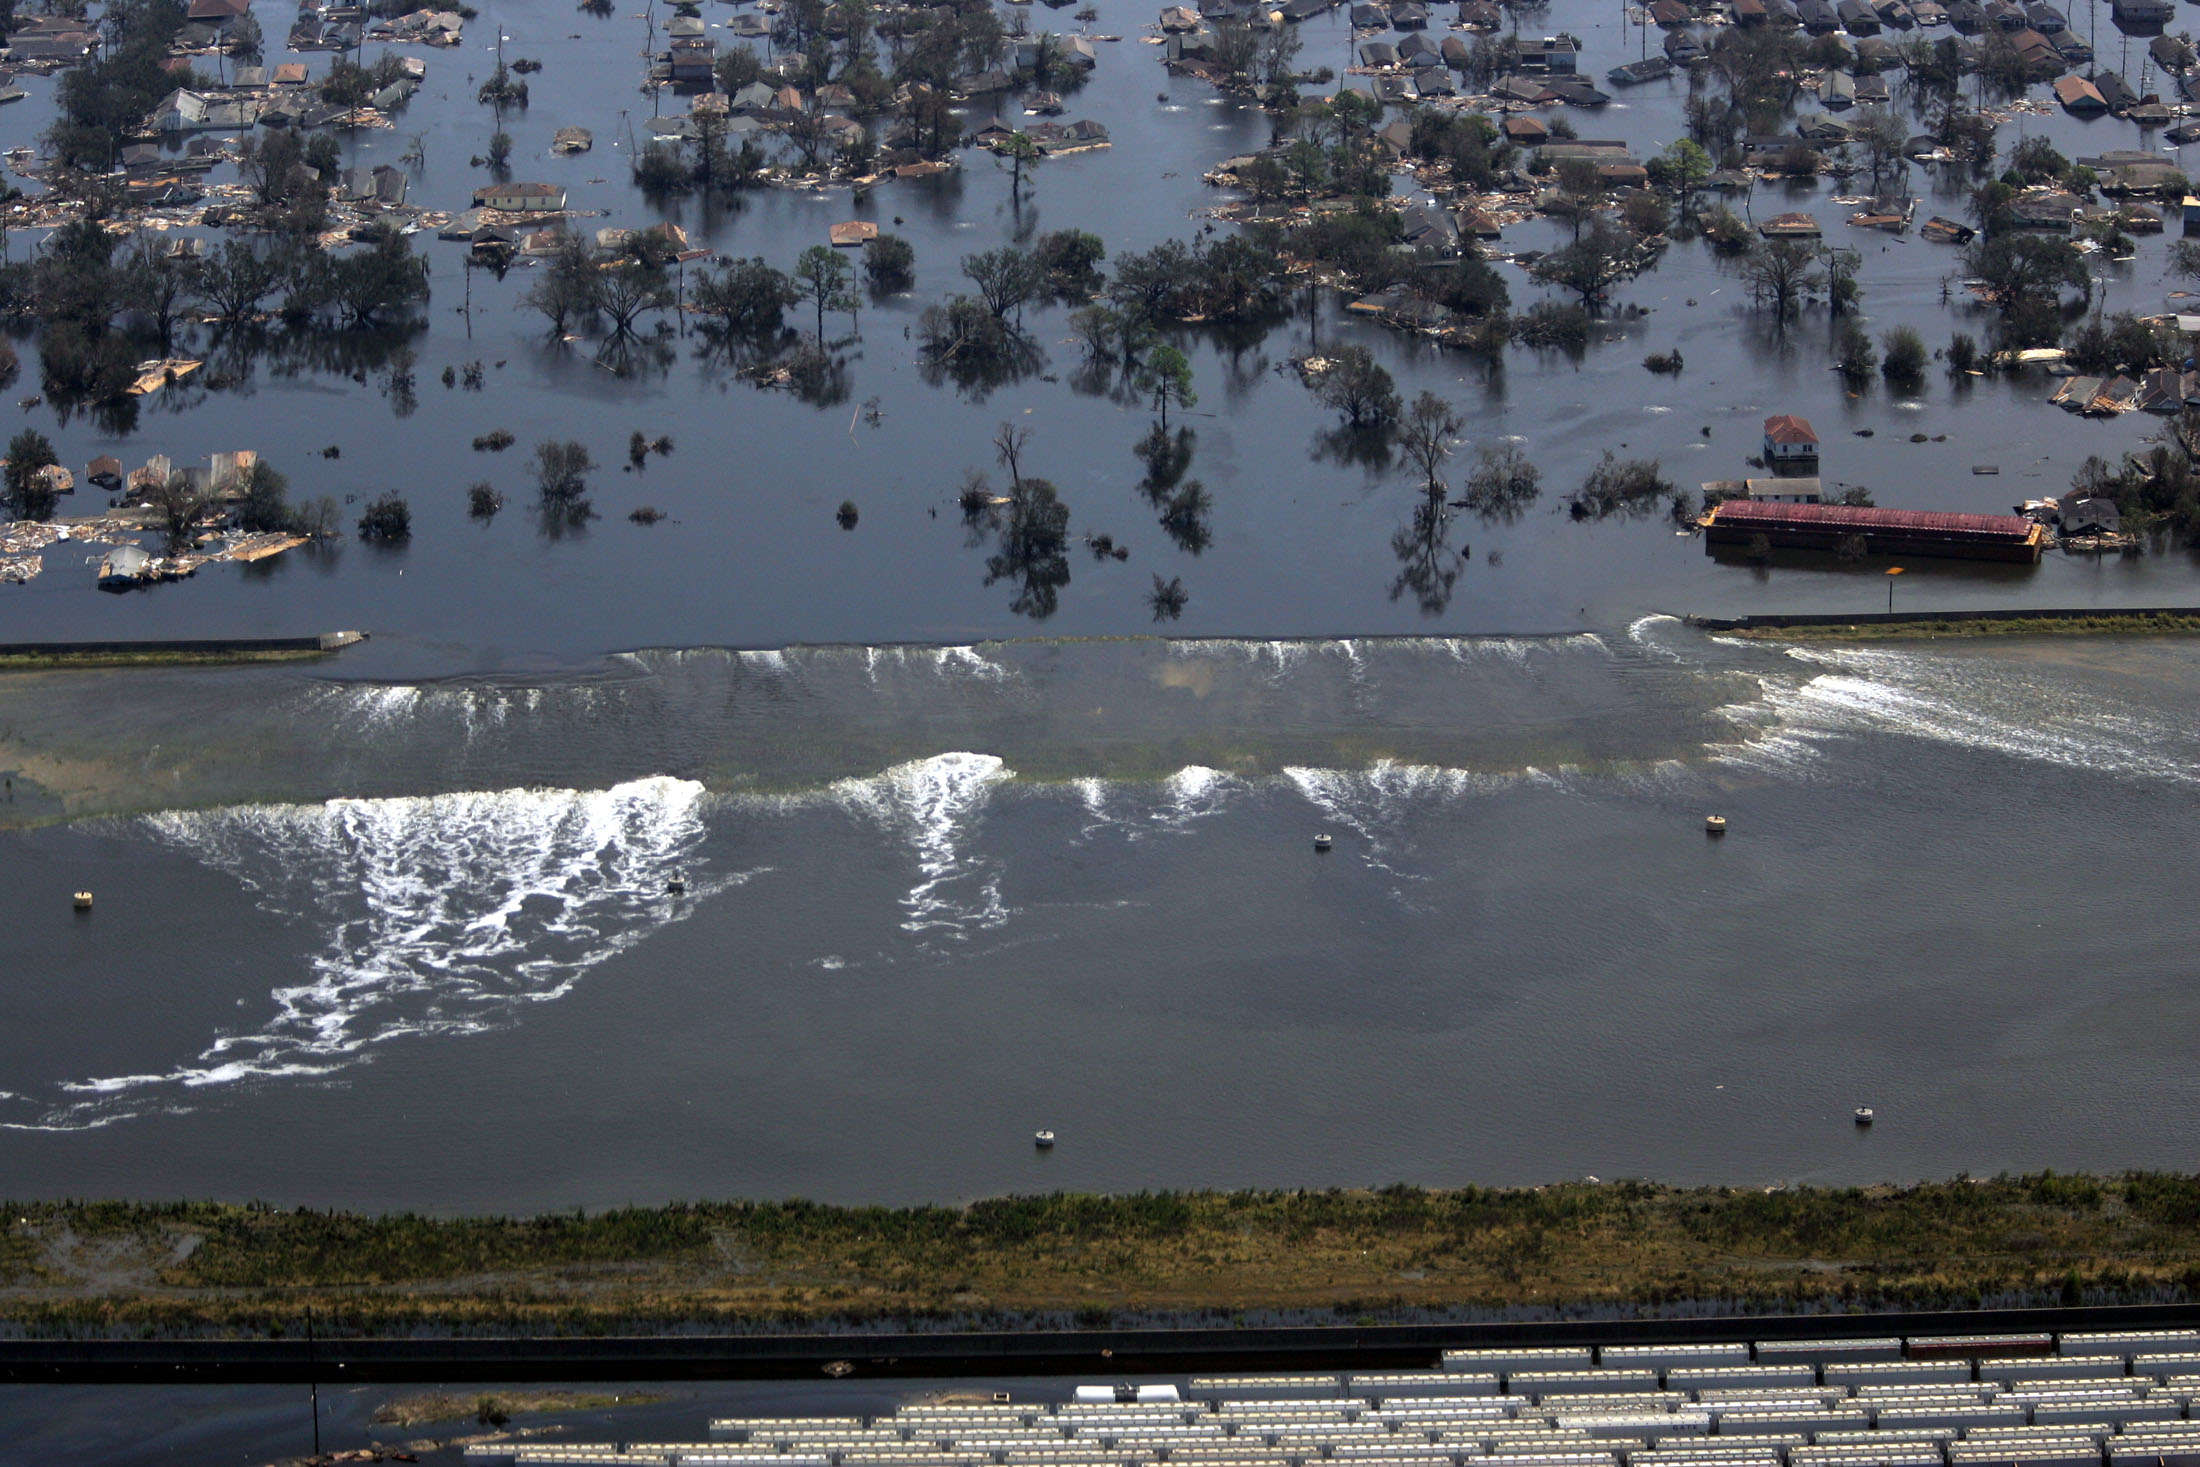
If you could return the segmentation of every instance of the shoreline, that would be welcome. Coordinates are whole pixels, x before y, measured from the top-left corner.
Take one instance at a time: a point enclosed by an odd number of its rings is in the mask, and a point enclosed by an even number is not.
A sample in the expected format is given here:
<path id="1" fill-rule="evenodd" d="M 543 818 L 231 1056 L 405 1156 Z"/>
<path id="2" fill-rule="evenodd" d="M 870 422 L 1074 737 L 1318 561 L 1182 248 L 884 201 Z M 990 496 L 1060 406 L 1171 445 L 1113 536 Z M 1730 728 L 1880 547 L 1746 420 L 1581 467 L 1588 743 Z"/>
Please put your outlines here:
<path id="1" fill-rule="evenodd" d="M 33 654 L 0 653 L 0 673 L 119 668 L 189 666 L 220 666 L 321 660 L 334 654 L 330 651 L 314 648 L 286 650 L 241 650 L 229 652 L 198 652 L 175 650 L 57 652 Z"/>
<path id="2" fill-rule="evenodd" d="M 32 642 L 0 643 L 0 672 L 117 667 L 235 664 L 319 659 L 369 639 L 364 632 L 347 630 L 304 636 L 280 637 L 191 639 L 149 639 L 130 641 Z"/>
<path id="3" fill-rule="evenodd" d="M 2045 1174 L 1891 1186 L 1776 1190 L 1584 1182 L 1521 1189 L 1260 1191 L 1006 1197 L 959 1206 L 833 1207 L 799 1201 L 691 1203 L 526 1217 L 367 1215 L 205 1202 L 9 1202 L 0 1236 L 0 1332 L 18 1338 L 285 1338 L 310 1309 L 330 1334 L 636 1333 L 707 1329 L 773 1333 L 858 1327 L 945 1330 L 1118 1327 L 1159 1322 L 1393 1321 L 2183 1303 L 2200 1297 L 2200 1176 L 2147 1172 L 2099 1178 Z"/>

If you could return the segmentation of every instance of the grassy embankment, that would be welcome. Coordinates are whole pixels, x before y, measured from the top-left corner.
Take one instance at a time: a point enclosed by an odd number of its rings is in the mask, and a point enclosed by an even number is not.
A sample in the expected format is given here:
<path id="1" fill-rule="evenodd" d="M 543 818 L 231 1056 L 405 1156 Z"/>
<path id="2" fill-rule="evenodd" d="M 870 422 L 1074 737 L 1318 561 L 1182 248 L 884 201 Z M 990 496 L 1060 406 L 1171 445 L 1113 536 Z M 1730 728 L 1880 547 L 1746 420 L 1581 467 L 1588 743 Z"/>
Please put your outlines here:
<path id="1" fill-rule="evenodd" d="M 658 1403 L 666 1397 L 646 1392 L 607 1393 L 560 1390 L 504 1390 L 464 1396 L 437 1391 L 396 1397 L 376 1408 L 371 1418 L 375 1424 L 411 1427 L 469 1420 L 484 1426 L 500 1426 L 516 1417 L 598 1411 Z"/>
<path id="2" fill-rule="evenodd" d="M 2078 617 L 2038 618 L 1987 617 L 1961 620 L 1917 619 L 1875 623 L 1845 623 L 1739 628 L 1719 634 L 1746 638 L 1782 641 L 1848 641 L 1863 642 L 2029 636 L 2147 635 L 2200 633 L 2200 615 L 2102 615 Z"/>
<path id="3" fill-rule="evenodd" d="M 318 649 L 246 650 L 225 652 L 149 649 L 76 652 L 62 651 L 27 654 L 0 654 L 0 673 L 11 672 L 121 668 L 224 665 L 315 660 L 334 655 L 330 650 Z"/>
<path id="4" fill-rule="evenodd" d="M 214 1204 L 10 1204 L 0 1236 L 0 1323 L 31 1332 L 295 1332 L 306 1307 L 334 1331 L 460 1330 L 617 1332 L 676 1324 L 794 1329 L 830 1323 L 938 1320 L 974 1327 L 1244 1316 L 1347 1320 L 1528 1308 L 1652 1310 L 1687 1302 L 1748 1311 L 1815 1306 L 1956 1306 L 2012 1302 L 2132 1302 L 2200 1296 L 2200 1177 L 2149 1174 L 2097 1179 L 2042 1176 L 1865 1189 L 1695 1190 L 1622 1183 L 1497 1190 L 1053 1196 L 991 1200 L 962 1208 L 833 1208 L 800 1202 L 703 1204 L 512 1218 L 333 1215 Z"/>

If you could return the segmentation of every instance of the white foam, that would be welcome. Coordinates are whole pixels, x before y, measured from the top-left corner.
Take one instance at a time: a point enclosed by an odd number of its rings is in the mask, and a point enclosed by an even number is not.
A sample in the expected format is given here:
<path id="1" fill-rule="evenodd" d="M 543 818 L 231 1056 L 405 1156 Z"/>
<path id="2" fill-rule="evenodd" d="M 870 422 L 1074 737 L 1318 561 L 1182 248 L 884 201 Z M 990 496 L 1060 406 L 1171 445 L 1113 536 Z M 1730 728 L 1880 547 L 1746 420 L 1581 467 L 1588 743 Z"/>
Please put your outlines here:
<path id="1" fill-rule="evenodd" d="M 2070 768 L 2182 783 L 2200 783 L 2200 746 L 2187 728 L 2144 718 L 2065 676 L 2041 677 L 2003 658 L 1938 656 L 1875 648 L 1784 647 L 1786 658 L 1818 670 L 1803 676 L 1775 674 L 1761 678 L 1759 698 L 1717 710 L 1755 731 L 1737 745 L 1718 747 L 1713 753 L 1726 761 L 1788 772 L 1816 761 L 1822 743 L 1864 732 L 1888 732 Z"/>
<path id="2" fill-rule="evenodd" d="M 998 756 L 956 751 L 898 765 L 870 778 L 838 782 L 829 792 L 843 804 L 906 836 L 915 854 L 920 878 L 902 898 L 903 930 L 916 934 L 958 938 L 1005 924 L 1010 914 L 1001 896 L 998 864 L 967 853 L 968 837 L 995 784 L 1014 776 Z"/>
<path id="3" fill-rule="evenodd" d="M 693 899 L 757 873 L 708 876 L 692 871 L 704 833 L 700 784 L 659 776 L 599 790 L 525 789 L 158 814 L 141 822 L 155 837 L 239 879 L 269 908 L 320 925 L 326 938 L 298 982 L 272 991 L 273 1013 L 242 1032 L 226 1034 L 168 1070 L 79 1079 L 61 1087 L 71 1096 L 39 1117 L 40 1128 L 81 1129 L 176 1105 L 182 1096 L 246 1082 L 326 1073 L 360 1061 L 379 1045 L 410 1034 L 469 1034 L 511 1023 L 526 1005 L 561 998 L 591 967 L 693 909 Z M 686 880 L 690 900 L 667 900 L 667 884 L 676 875 Z"/>
<path id="4" fill-rule="evenodd" d="M 1365 769 L 1351 770 L 1288 766 L 1281 773 L 1307 801 L 1361 837 L 1370 863 L 1399 875 L 1386 859 L 1404 838 L 1404 826 L 1414 813 L 1429 806 L 1469 796 L 1484 795 L 1520 782 L 1525 776 L 1495 775 L 1460 769 L 1379 759 Z"/>
<path id="5" fill-rule="evenodd" d="M 1305 659 L 1312 644 L 1306 642 L 1259 639 L 1183 639 L 1169 642 L 1170 655 L 1178 657 L 1210 656 L 1220 653 L 1234 654 L 1251 663 L 1268 665 L 1280 674 Z"/>
<path id="6" fill-rule="evenodd" d="M 1089 776 L 1071 782 L 1092 821 L 1080 833 L 1088 837 L 1104 829 L 1118 831 L 1126 840 L 1137 841 L 1150 834 L 1183 832 L 1199 821 L 1220 812 L 1233 795 L 1245 788 L 1243 781 L 1223 771 L 1200 765 L 1186 765 L 1159 783 L 1160 801 L 1151 799 L 1152 785 L 1117 783 Z"/>
<path id="7" fill-rule="evenodd" d="M 743 666 L 778 674 L 785 674 L 791 670 L 787 656 L 782 650 L 743 650 L 738 653 L 738 659 Z"/>
<path id="8" fill-rule="evenodd" d="M 1669 661 L 1680 662 L 1683 658 L 1666 643 L 1665 637 L 1672 629 L 1681 626 L 1679 618 L 1668 614 L 1658 613 L 1639 617 L 1627 627 L 1626 634 L 1631 644 Z"/>
<path id="9" fill-rule="evenodd" d="M 933 648 L 931 655 L 934 668 L 942 673 L 960 673 L 987 680 L 1002 680 L 1008 676 L 1008 668 L 986 657 L 974 646 L 962 645 Z"/>
<path id="10" fill-rule="evenodd" d="M 344 691 L 349 696 L 354 718 L 366 729 L 380 729 L 411 718 L 418 711 L 424 690 L 416 685 L 394 684 L 361 684 L 347 686 Z"/>

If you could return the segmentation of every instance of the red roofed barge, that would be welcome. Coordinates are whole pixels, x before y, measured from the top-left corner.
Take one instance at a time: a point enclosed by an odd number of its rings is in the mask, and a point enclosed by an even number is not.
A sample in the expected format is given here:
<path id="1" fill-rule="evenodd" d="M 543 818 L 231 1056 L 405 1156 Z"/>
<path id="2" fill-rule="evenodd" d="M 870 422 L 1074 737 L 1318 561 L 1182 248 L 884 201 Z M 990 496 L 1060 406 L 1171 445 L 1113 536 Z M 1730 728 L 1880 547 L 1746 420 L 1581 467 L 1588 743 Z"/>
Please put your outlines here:
<path id="1" fill-rule="evenodd" d="M 1818 504 L 1727 500 L 1699 520 L 1710 545 L 1746 545 L 1762 534 L 1772 547 L 1836 551 L 1848 536 L 1861 535 L 1867 554 L 1940 557 L 2037 564 L 2046 545 L 2046 530 L 2021 516 L 1928 512 Z"/>

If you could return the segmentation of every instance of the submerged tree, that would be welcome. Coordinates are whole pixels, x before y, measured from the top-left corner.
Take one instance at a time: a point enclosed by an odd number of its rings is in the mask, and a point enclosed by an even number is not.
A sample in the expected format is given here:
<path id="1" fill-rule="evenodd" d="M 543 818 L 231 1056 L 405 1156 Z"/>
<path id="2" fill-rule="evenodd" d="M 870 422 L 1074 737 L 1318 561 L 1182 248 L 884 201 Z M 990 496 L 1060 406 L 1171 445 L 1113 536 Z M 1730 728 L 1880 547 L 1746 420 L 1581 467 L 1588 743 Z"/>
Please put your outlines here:
<path id="1" fill-rule="evenodd" d="M 1013 316 L 1020 321 L 1022 307 L 1036 295 L 1042 282 L 1042 273 L 1032 255 L 1011 246 L 964 257 L 960 266 L 962 274 L 970 280 L 987 308 L 1005 322 Z"/>
<path id="2" fill-rule="evenodd" d="M 662 268 L 642 260 L 625 260 L 599 270 L 599 309 L 611 327 L 611 335 L 614 340 L 634 335 L 642 317 L 671 307 L 674 303 L 674 292 Z"/>
<path id="3" fill-rule="evenodd" d="M 910 289 L 914 282 L 915 250 L 905 238 L 889 233 L 882 233 L 863 245 L 863 267 L 867 283 L 874 296 L 892 294 Z"/>
<path id="4" fill-rule="evenodd" d="M 1651 257 L 1642 243 L 1598 214 L 1572 243 L 1541 258 L 1532 269 L 1537 278 L 1578 294 L 1583 307 L 1593 313 L 1600 309 L 1612 287 L 1640 272 Z"/>
<path id="5" fill-rule="evenodd" d="M 40 432 L 26 427 L 15 434 L 8 443 L 4 475 L 5 509 L 9 519 L 42 521 L 52 518 L 58 498 L 50 478 L 40 471 L 59 462 L 51 442 Z"/>
<path id="6" fill-rule="evenodd" d="M 1424 391 L 1419 394 L 1401 422 L 1396 436 L 1399 447 L 1423 476 L 1425 496 L 1440 507 L 1446 495 L 1441 473 L 1451 454 L 1453 442 L 1462 430 L 1462 424 L 1449 403 L 1432 392 Z"/>
<path id="7" fill-rule="evenodd" d="M 1852 321 L 1845 321 L 1835 338 L 1835 369 L 1851 388 L 1860 388 L 1869 378 L 1877 363 L 1877 354 L 1868 336 Z"/>
<path id="8" fill-rule="evenodd" d="M 800 293 L 791 279 L 761 258 L 729 259 L 716 270 L 701 274 L 692 293 L 694 307 L 703 319 L 707 334 L 722 346 L 763 343 L 777 336 L 784 327 L 784 309 L 799 302 Z"/>
<path id="9" fill-rule="evenodd" d="M 200 260 L 191 277 L 196 300 L 226 325 L 234 325 L 256 314 L 265 300 L 278 288 L 287 273 L 285 264 L 275 253 L 255 247 L 250 241 L 232 239 Z"/>
<path id="10" fill-rule="evenodd" d="M 918 317 L 917 332 L 928 380 L 949 379 L 981 399 L 987 391 L 1035 371 L 1043 357 L 1029 335 L 972 296 L 959 294 L 925 307 Z"/>
<path id="11" fill-rule="evenodd" d="M 797 259 L 792 276 L 798 299 L 812 302 L 816 312 L 816 335 L 822 342 L 824 316 L 828 310 L 853 310 L 853 293 L 851 289 L 852 271 L 845 258 L 831 246 L 815 245 L 806 249 Z"/>
<path id="12" fill-rule="evenodd" d="M 214 501 L 182 474 L 173 474 L 148 486 L 143 492 L 143 503 L 152 511 L 155 528 L 162 534 L 166 553 L 171 556 L 181 554 L 193 544 L 200 523 L 214 507 Z"/>
<path id="13" fill-rule="evenodd" d="M 1784 331 L 1787 322 L 1797 314 L 1804 298 L 1824 281 L 1817 269 L 1817 253 L 1801 241 L 1777 239 L 1753 247 L 1740 257 L 1736 267 L 1748 285 L 1755 305 L 1772 314 L 1776 327 Z"/>
<path id="14" fill-rule="evenodd" d="M 1160 499 L 1159 525 L 1178 548 L 1192 555 L 1199 555 L 1211 542 L 1212 537 L 1207 518 L 1212 508 L 1212 498 L 1198 479 L 1187 481 Z"/>
<path id="15" fill-rule="evenodd" d="M 264 459 L 257 459 L 242 483 L 243 496 L 237 507 L 236 514 L 239 527 L 248 531 L 289 531 L 295 528 L 296 514 L 287 497 L 288 479 Z"/>
<path id="16" fill-rule="evenodd" d="M 1515 443 L 1486 443 L 1478 449 L 1475 467 L 1468 476 L 1461 504 L 1487 519 L 1513 519 L 1540 495 L 1540 472 Z"/>
<path id="17" fill-rule="evenodd" d="M 1653 503 L 1669 498 L 1675 488 L 1663 475 L 1658 460 L 1618 458 L 1612 450 L 1605 450 L 1599 463 L 1592 469 L 1568 505 L 1575 519 L 1600 519 L 1619 512 L 1639 513 Z"/>
<path id="18" fill-rule="evenodd" d="M 544 273 L 522 298 L 523 303 L 545 315 L 551 334 L 561 336 L 585 329 L 595 321 L 601 309 L 601 280 L 592 249 L 577 236 L 565 236 L 551 254 Z"/>
<path id="19" fill-rule="evenodd" d="M 1188 594 L 1180 578 L 1165 580 L 1156 572 L 1153 576 L 1153 588 L 1149 596 L 1149 604 L 1155 621 L 1179 619 L 1188 603 Z"/>
<path id="20" fill-rule="evenodd" d="M 1340 414 L 1346 425 L 1355 430 L 1386 430 L 1396 420 L 1400 406 L 1393 379 L 1365 347 L 1354 345 L 1338 349 L 1331 358 L 1329 368 L 1316 379 L 1315 392 L 1322 402 Z"/>
<path id="21" fill-rule="evenodd" d="M 1150 398 L 1159 416 L 1159 427 L 1165 433 L 1167 429 L 1169 410 L 1172 403 L 1180 409 L 1190 409 L 1198 400 L 1189 359 L 1174 345 L 1163 344 L 1147 352 L 1138 369 L 1138 384 L 1142 392 Z"/>
<path id="22" fill-rule="evenodd" d="M 1014 613 L 1042 621 L 1057 609 L 1060 589 L 1071 581 L 1067 553 L 1069 511 L 1053 485 L 1043 478 L 1027 477 L 1012 486 L 1000 520 L 995 552 L 987 561 L 986 585 L 1007 579 L 1016 582 L 1018 590 L 1010 605 Z"/>
<path id="23" fill-rule="evenodd" d="M 1448 544 L 1449 518 L 1441 498 L 1430 494 L 1415 504 L 1408 524 L 1394 534 L 1391 547 L 1400 564 L 1400 572 L 1389 591 L 1394 602 L 1410 591 L 1423 615 L 1436 616 L 1446 609 L 1461 569 L 1464 552 L 1455 554 Z"/>
<path id="24" fill-rule="evenodd" d="M 587 491 L 586 476 L 595 464 L 587 448 L 579 442 L 551 440 L 537 446 L 535 468 L 541 514 L 545 529 L 553 533 L 584 524 L 594 513 Z"/>
<path id="25" fill-rule="evenodd" d="M 403 496 L 393 492 L 386 492 L 368 503 L 358 523 L 358 535 L 362 540 L 387 544 L 400 543 L 409 539 L 411 524 L 409 503 Z"/>

